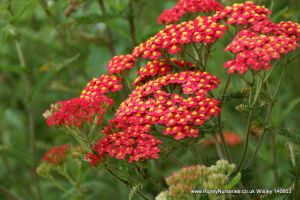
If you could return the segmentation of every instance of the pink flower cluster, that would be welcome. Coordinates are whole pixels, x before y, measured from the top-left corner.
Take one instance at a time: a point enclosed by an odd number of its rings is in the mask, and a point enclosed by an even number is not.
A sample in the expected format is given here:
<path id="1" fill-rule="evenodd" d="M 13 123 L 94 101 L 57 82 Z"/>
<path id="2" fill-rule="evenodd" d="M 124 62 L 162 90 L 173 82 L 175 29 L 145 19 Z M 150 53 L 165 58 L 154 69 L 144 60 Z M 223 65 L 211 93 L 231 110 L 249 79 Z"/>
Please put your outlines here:
<path id="1" fill-rule="evenodd" d="M 165 75 L 170 72 L 171 67 L 169 63 L 164 60 L 155 60 L 153 61 L 149 61 L 144 67 L 140 69 L 138 73 L 139 75 L 133 84 L 136 85 L 141 82 L 147 79 L 148 78 L 153 77 L 157 75 L 161 75 L 159 76 Z"/>
<path id="2" fill-rule="evenodd" d="M 175 6 L 170 9 L 164 10 L 162 14 L 159 16 L 158 21 L 159 24 L 163 23 L 166 24 L 175 23 L 179 21 L 185 14 L 189 14 L 197 12 L 210 12 L 219 10 L 223 8 L 222 4 L 215 0 L 179 0 L 179 1 Z"/>
<path id="3" fill-rule="evenodd" d="M 109 74 L 118 73 L 119 73 L 127 69 L 129 69 L 133 68 L 135 60 L 134 57 L 130 54 L 126 54 L 128 55 L 122 55 L 114 56 L 109 62 L 107 66 L 108 72 Z"/>
<path id="4" fill-rule="evenodd" d="M 226 24 L 240 25 L 255 24 L 260 21 L 263 21 L 269 18 L 270 13 L 272 12 L 263 6 L 259 6 L 252 2 L 247 1 L 249 2 L 241 3 L 237 3 L 230 6 L 226 6 L 225 8 L 221 10 L 216 12 L 212 17 L 217 21 L 222 20 L 226 20 Z"/>
<path id="5" fill-rule="evenodd" d="M 185 61 L 187 62 L 184 62 L 180 60 L 175 59 L 171 59 L 168 61 L 165 59 L 160 59 L 162 60 L 157 60 L 149 61 L 145 66 L 140 69 L 138 73 L 139 75 L 134 82 L 133 85 L 136 85 L 142 82 L 145 82 L 151 78 L 155 77 L 156 76 L 162 76 L 167 74 L 170 72 L 171 68 L 172 65 L 176 65 L 178 67 L 183 67 L 181 68 L 187 67 L 192 68 L 190 67 L 195 67 L 192 63 Z"/>
<path id="6" fill-rule="evenodd" d="M 300 33 L 300 25 L 292 22 L 280 22 L 278 25 L 270 21 L 270 17 L 271 11 L 262 6 L 258 6 L 252 2 L 244 2 L 246 3 L 235 4 L 226 7 L 222 10 L 216 12 L 216 13 L 211 17 L 217 21 L 225 19 L 227 24 L 238 25 L 242 25 L 242 29 L 228 46 L 225 50 L 236 54 L 236 58 L 225 63 L 223 67 L 228 68 L 228 73 L 239 72 L 240 74 L 245 73 L 248 69 L 259 70 L 263 69 L 266 70 L 270 69 L 272 65 L 271 62 L 274 59 L 279 59 L 282 54 L 286 54 L 295 49 L 296 49 Z"/>
<path id="7" fill-rule="evenodd" d="M 104 94 L 111 92 L 115 92 L 119 91 L 122 87 L 122 84 L 120 84 L 121 80 L 120 78 L 114 75 L 109 75 L 105 74 L 98 78 L 94 78 L 91 80 L 89 82 L 85 88 L 82 92 L 80 96 L 80 98 L 92 99 L 96 96 Z"/>
<path id="8" fill-rule="evenodd" d="M 144 126 L 158 124 L 166 126 L 163 132 L 167 135 L 171 135 L 176 139 L 182 139 L 186 137 L 198 137 L 198 132 L 197 125 L 201 125 L 213 115 L 219 114 L 218 101 L 214 99 L 206 97 L 207 92 L 217 87 L 220 81 L 214 76 L 205 72 L 195 71 L 185 71 L 166 75 L 150 81 L 141 86 L 136 87 L 130 96 L 120 106 L 113 121 L 117 124 L 117 127 L 126 127 L 134 125 Z M 187 99 L 175 93 L 164 91 L 168 86 L 170 90 L 182 90 L 182 93 L 188 96 Z"/>
<path id="9" fill-rule="evenodd" d="M 214 76 L 206 72 L 196 71 L 185 71 L 177 73 L 165 75 L 154 80 L 149 81 L 143 85 L 137 86 L 129 97 L 120 106 L 115 117 L 111 120 L 109 124 L 102 132 L 106 135 L 98 141 L 93 147 L 93 153 L 88 153 L 87 158 L 93 166 L 103 161 L 106 156 L 114 157 L 118 159 L 126 159 L 130 162 L 145 160 L 152 158 L 157 159 L 160 151 L 158 144 L 163 143 L 151 134 L 151 128 L 154 124 L 165 126 L 162 134 L 171 135 L 177 140 L 189 137 L 197 137 L 199 132 L 197 126 L 201 125 L 212 116 L 219 113 L 218 101 L 212 98 L 206 97 L 206 94 L 218 86 L 219 80 Z M 182 89 L 183 94 L 187 96 L 187 98 L 173 92 Z M 183 64 L 180 61 L 174 60 L 177 64 Z"/>
<path id="10" fill-rule="evenodd" d="M 291 37 L 296 37 L 299 42 L 300 32 L 300 24 L 290 21 L 286 21 L 288 22 L 280 22 L 278 25 L 278 26 L 281 30 L 283 32 L 288 36 Z"/>
<path id="11" fill-rule="evenodd" d="M 238 33 L 238 34 L 225 50 L 229 51 L 236 54 L 236 58 L 225 63 L 223 67 L 228 68 L 228 73 L 233 73 L 235 70 L 242 74 L 250 68 L 257 70 L 263 69 L 267 70 L 272 67 L 271 60 L 280 58 L 281 54 L 285 54 L 295 49 L 297 45 L 297 39 L 289 37 L 285 35 L 275 36 L 260 34 L 248 30 L 244 30 Z"/>
<path id="12" fill-rule="evenodd" d="M 169 54 L 176 54 L 182 50 L 182 46 L 193 42 L 196 43 L 204 42 L 205 43 L 214 43 L 217 39 L 222 37 L 224 33 L 227 29 L 227 27 L 214 21 L 211 17 L 198 17 L 192 21 L 186 21 L 176 25 L 169 25 L 164 29 L 160 31 L 154 36 L 149 39 L 146 42 L 142 43 L 133 50 L 132 54 L 135 58 L 141 56 L 144 58 L 148 58 L 152 60 L 157 60 L 162 54 L 165 48 Z"/>

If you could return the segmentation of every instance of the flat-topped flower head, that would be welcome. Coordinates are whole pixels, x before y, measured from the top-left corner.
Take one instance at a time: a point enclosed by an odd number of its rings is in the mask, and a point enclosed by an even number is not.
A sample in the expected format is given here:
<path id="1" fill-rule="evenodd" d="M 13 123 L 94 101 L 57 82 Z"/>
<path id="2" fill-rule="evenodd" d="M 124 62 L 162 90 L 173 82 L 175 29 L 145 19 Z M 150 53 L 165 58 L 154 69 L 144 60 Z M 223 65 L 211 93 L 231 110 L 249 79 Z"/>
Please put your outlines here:
<path id="1" fill-rule="evenodd" d="M 212 116 L 216 116 L 219 112 L 218 101 L 212 98 L 206 97 L 206 94 L 218 86 L 219 80 L 214 76 L 206 72 L 196 71 L 186 71 L 177 73 L 170 74 L 160 77 L 155 80 L 151 80 L 141 86 L 137 86 L 130 96 L 120 106 L 114 119 L 116 124 L 120 127 L 134 125 L 150 125 L 158 124 L 166 127 L 163 131 L 164 134 L 171 135 L 176 139 L 182 139 L 186 137 L 197 137 L 199 132 L 197 126 L 201 125 Z M 177 93 L 173 93 L 169 90 L 182 90 L 183 94 L 187 95 L 187 99 Z M 169 89 L 164 89 L 169 87 Z"/>
<path id="2" fill-rule="evenodd" d="M 224 7 L 223 6 L 222 4 L 215 0 L 179 0 L 179 2 L 173 7 L 169 9 L 163 11 L 163 13 L 159 16 L 158 21 L 159 24 L 163 23 L 166 24 L 175 23 L 179 21 L 184 15 L 188 14 L 197 13 L 210 12 L 220 10 Z"/>
<path id="3" fill-rule="evenodd" d="M 230 6 L 226 6 L 225 8 L 221 10 L 216 12 L 212 17 L 217 21 L 222 20 L 226 20 L 226 24 L 239 25 L 255 24 L 258 22 L 263 21 L 270 18 L 269 17 L 270 13 L 272 12 L 263 6 L 256 5 L 255 3 L 251 2 L 247 1 L 249 2 L 241 3 L 236 3 Z"/>
<path id="4" fill-rule="evenodd" d="M 139 57 L 148 58 L 152 60 L 158 60 L 161 56 L 164 49 L 170 54 L 177 54 L 182 50 L 182 46 L 192 43 L 199 43 L 203 42 L 204 44 L 213 43 L 218 39 L 222 37 L 227 28 L 226 26 L 214 21 L 211 17 L 198 17 L 191 21 L 186 21 L 179 24 L 169 25 L 164 29 L 160 31 L 154 36 L 149 39 L 145 42 L 134 48 L 132 55 L 135 57 Z"/>
<path id="5" fill-rule="evenodd" d="M 98 96 L 92 99 L 78 98 L 74 98 L 66 101 L 62 101 L 58 102 L 59 106 L 57 110 L 55 110 L 52 114 L 47 120 L 48 126 L 73 126 L 80 127 L 86 123 L 92 123 L 95 117 L 97 117 L 98 123 L 99 125 L 102 121 L 102 117 L 105 113 L 106 107 L 113 104 L 113 100 L 105 96 Z"/>
<path id="6" fill-rule="evenodd" d="M 67 155 L 67 153 L 70 149 L 70 145 L 66 144 L 65 145 L 59 146 L 55 146 L 53 147 L 43 156 L 42 161 L 43 161 L 49 164 L 54 165 L 59 165 L 63 163 L 66 159 Z"/>
<path id="7" fill-rule="evenodd" d="M 165 59 L 149 61 L 145 66 L 140 69 L 138 73 L 139 75 L 135 81 L 134 81 L 133 85 L 136 85 L 144 82 L 152 78 L 152 79 L 157 76 L 162 76 L 167 74 L 171 71 L 172 65 L 176 65 L 176 67 L 189 68 L 195 67 L 196 66 L 189 62 L 188 61 L 184 62 L 180 60 L 172 58 L 169 61 Z"/>
<path id="8" fill-rule="evenodd" d="M 130 54 L 126 54 L 128 55 L 122 55 L 114 56 L 109 62 L 107 66 L 107 67 L 109 74 L 115 74 L 120 73 L 125 70 L 133 68 L 135 60 L 133 56 Z"/>
<path id="9" fill-rule="evenodd" d="M 80 98 L 91 99 L 92 99 L 96 96 L 100 95 L 101 96 L 110 92 L 116 92 L 122 89 L 121 78 L 118 77 L 114 75 L 109 75 L 105 74 L 98 78 L 94 78 L 91 80 L 89 82 L 81 93 Z"/>
<path id="10" fill-rule="evenodd" d="M 295 37 L 297 38 L 297 42 L 300 38 L 299 39 L 300 35 L 300 24 L 290 21 L 285 22 L 283 21 L 278 24 L 278 28 L 279 26 L 281 30 L 282 31 L 287 35 L 291 37 Z"/>
<path id="11" fill-rule="evenodd" d="M 293 50 L 297 47 L 297 38 L 293 37 L 289 37 L 285 34 L 281 35 L 271 35 L 259 34 L 255 32 L 248 30 L 241 30 L 238 34 L 228 46 L 225 50 L 236 54 L 236 58 L 225 63 L 223 67 L 228 68 L 228 73 L 232 73 L 236 71 L 241 74 L 246 72 L 249 68 L 257 71 L 262 69 L 267 70 L 271 68 L 271 61 L 274 59 L 279 59 L 282 54 L 286 54 Z"/>
<path id="12" fill-rule="evenodd" d="M 170 72 L 171 67 L 169 63 L 164 59 L 160 60 L 149 61 L 144 67 L 143 67 L 140 69 L 138 73 L 139 75 L 135 81 L 134 81 L 133 85 L 136 85 L 141 82 L 150 77 L 154 77 L 157 75 L 165 75 Z"/>
<path id="13" fill-rule="evenodd" d="M 93 147 L 94 153 L 90 153 L 87 157 L 90 161 L 92 165 L 94 165 L 100 162 L 107 156 L 114 157 L 119 160 L 123 159 L 127 159 L 129 163 L 133 162 L 142 161 L 150 159 L 157 159 L 159 154 L 160 150 L 158 146 L 162 142 L 150 134 L 148 133 L 150 129 L 145 127 L 139 126 L 132 126 L 125 129 L 125 130 L 121 131 L 111 134 L 106 135 L 97 142 Z"/>

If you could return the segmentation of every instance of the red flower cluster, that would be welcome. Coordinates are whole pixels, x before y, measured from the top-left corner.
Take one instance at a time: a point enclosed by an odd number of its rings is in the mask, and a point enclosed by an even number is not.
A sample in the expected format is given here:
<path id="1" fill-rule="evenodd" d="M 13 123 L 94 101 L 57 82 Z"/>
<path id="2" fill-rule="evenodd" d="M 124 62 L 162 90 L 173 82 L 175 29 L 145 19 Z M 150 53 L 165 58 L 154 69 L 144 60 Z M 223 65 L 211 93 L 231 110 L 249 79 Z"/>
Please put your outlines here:
<path id="1" fill-rule="evenodd" d="M 222 10 L 216 12 L 212 17 L 215 21 L 226 20 L 226 24 L 240 25 L 244 25 L 243 30 L 242 29 L 225 50 L 229 51 L 236 54 L 236 58 L 225 63 L 223 67 L 228 68 L 228 73 L 232 73 L 236 71 L 242 74 L 250 68 L 256 70 L 264 69 L 267 70 L 271 67 L 271 63 L 272 59 L 280 59 L 281 54 L 285 54 L 293 50 L 297 47 L 297 43 L 300 32 L 300 25 L 292 22 L 283 22 L 276 24 L 270 21 L 270 16 L 271 11 L 262 6 L 258 6 L 252 2 L 245 2 L 247 3 L 235 4 L 226 7 Z"/>
<path id="2" fill-rule="evenodd" d="M 285 54 L 293 50 L 297 47 L 297 38 L 284 35 L 275 36 L 260 34 L 247 30 L 242 30 L 238 34 L 225 50 L 227 50 L 233 53 L 237 54 L 235 59 L 224 63 L 224 67 L 228 69 L 228 73 L 232 73 L 236 71 L 242 74 L 250 68 L 257 70 L 263 69 L 268 70 L 271 66 L 271 60 L 280 58 L 281 54 Z"/>
<path id="3" fill-rule="evenodd" d="M 102 117 L 105 112 L 105 106 L 113 104 L 113 100 L 108 97 L 99 95 L 91 100 L 83 98 L 75 98 L 62 102 L 57 102 L 59 108 L 52 114 L 52 116 L 47 119 L 48 126 L 53 126 L 57 125 L 58 126 L 62 125 L 69 126 L 75 126 L 79 127 L 86 122 L 92 122 L 95 116 L 97 116 L 98 124 L 100 124 L 102 120 Z"/>
<path id="4" fill-rule="evenodd" d="M 96 96 L 104 94 L 111 92 L 116 92 L 118 91 L 122 88 L 122 84 L 120 84 L 121 79 L 119 77 L 112 75 L 108 75 L 104 74 L 99 78 L 94 78 L 90 81 L 89 82 L 86 87 L 82 92 L 80 98 L 91 99 L 92 99 Z"/>
<path id="5" fill-rule="evenodd" d="M 260 21 L 263 21 L 269 18 L 270 13 L 272 12 L 263 6 L 259 6 L 252 2 L 246 2 L 244 3 L 236 3 L 230 6 L 226 6 L 225 8 L 221 10 L 216 12 L 212 17 L 216 20 L 223 20 L 227 19 L 226 22 L 227 24 L 240 25 L 255 24 Z"/>
<path id="6" fill-rule="evenodd" d="M 135 60 L 131 54 L 126 54 L 128 55 L 122 55 L 114 56 L 109 62 L 107 67 L 109 74 L 118 73 L 119 73 L 127 69 L 129 69 L 133 68 Z"/>
<path id="7" fill-rule="evenodd" d="M 159 24 L 163 23 L 166 24 L 174 23 L 178 22 L 183 15 L 191 13 L 200 12 L 210 12 L 219 10 L 223 8 L 222 4 L 215 0 L 179 0 L 179 1 L 174 7 L 170 9 L 164 10 L 162 14 L 159 16 L 158 21 Z"/>
<path id="8" fill-rule="evenodd" d="M 43 157 L 42 160 L 49 163 L 50 164 L 54 165 L 58 165 L 62 164 L 65 160 L 67 155 L 67 153 L 70 149 L 70 145 L 66 144 L 65 145 L 52 147 Z"/>
<path id="9" fill-rule="evenodd" d="M 140 69 L 138 73 L 139 75 L 135 81 L 134 81 L 133 85 L 136 85 L 146 80 L 151 77 L 160 76 L 161 76 L 165 75 L 169 73 L 171 69 L 171 64 L 175 65 L 179 67 L 194 67 L 194 65 L 192 63 L 188 62 L 184 62 L 180 60 L 174 59 L 170 59 L 170 61 L 167 61 L 166 59 L 163 59 L 159 60 L 149 61 L 144 67 Z"/>
<path id="10" fill-rule="evenodd" d="M 208 91 L 212 90 L 218 86 L 219 80 L 214 76 L 205 72 L 195 71 L 185 71 L 180 73 L 171 74 L 149 81 L 145 84 L 136 88 L 129 97 L 120 106 L 113 121 L 118 127 L 127 127 L 133 125 L 139 125 L 141 126 L 157 124 L 163 125 L 167 127 L 163 132 L 166 134 L 172 135 L 176 139 L 182 139 L 186 137 L 198 137 L 198 130 L 195 126 L 202 124 L 213 115 L 219 114 L 218 101 L 214 99 L 205 97 Z M 189 97 L 185 98 L 177 94 L 165 92 L 164 88 L 169 87 L 169 89 L 173 88 L 174 91 L 180 89 L 181 85 L 183 93 Z"/>
<path id="11" fill-rule="evenodd" d="M 133 84 L 136 85 L 144 80 L 149 77 L 153 77 L 157 75 L 165 75 L 170 72 L 170 64 L 164 60 L 156 60 L 152 61 L 149 61 L 144 67 L 140 69 L 138 73 L 139 75 Z"/>
<path id="12" fill-rule="evenodd" d="M 225 131 L 224 134 L 224 138 L 226 143 L 230 146 L 237 146 L 235 145 L 241 144 L 242 141 L 241 136 L 231 131 Z M 214 140 L 211 138 L 207 140 L 204 140 L 204 144 L 208 145 L 212 145 L 214 144 Z M 221 138 L 218 134 L 217 140 L 220 145 L 221 142 Z"/>
<path id="13" fill-rule="evenodd" d="M 288 36 L 291 37 L 296 37 L 298 41 L 299 40 L 300 34 L 300 24 L 290 21 L 286 21 L 288 22 L 281 22 L 277 25 L 281 30 L 283 32 Z"/>
<path id="14" fill-rule="evenodd" d="M 181 50 L 181 46 L 188 44 L 192 42 L 198 43 L 202 42 L 207 43 L 212 43 L 222 36 L 227 29 L 227 27 L 216 22 L 210 17 L 198 17 L 192 21 L 186 21 L 176 25 L 169 25 L 144 43 L 141 44 L 134 49 L 132 53 L 133 56 L 136 57 L 142 56 L 144 58 L 148 58 L 152 60 L 157 60 L 161 55 L 163 49 L 167 49 L 169 54 L 177 54 Z"/>
<path id="15" fill-rule="evenodd" d="M 158 145 L 162 142 L 148 133 L 150 128 L 138 126 L 127 127 L 126 130 L 107 135 L 99 140 L 93 147 L 94 153 L 90 153 L 87 155 L 87 159 L 90 160 L 92 167 L 103 160 L 106 154 L 117 159 L 122 159 L 127 158 L 129 163 L 136 161 L 144 160 L 148 159 L 153 158 L 157 159 L 159 151 Z"/>
<path id="16" fill-rule="evenodd" d="M 255 23 L 256 24 L 252 26 L 247 29 L 257 33 L 269 34 L 276 33 L 281 34 L 282 32 L 279 26 L 276 24 L 272 22 L 268 19 L 266 20 Z"/>

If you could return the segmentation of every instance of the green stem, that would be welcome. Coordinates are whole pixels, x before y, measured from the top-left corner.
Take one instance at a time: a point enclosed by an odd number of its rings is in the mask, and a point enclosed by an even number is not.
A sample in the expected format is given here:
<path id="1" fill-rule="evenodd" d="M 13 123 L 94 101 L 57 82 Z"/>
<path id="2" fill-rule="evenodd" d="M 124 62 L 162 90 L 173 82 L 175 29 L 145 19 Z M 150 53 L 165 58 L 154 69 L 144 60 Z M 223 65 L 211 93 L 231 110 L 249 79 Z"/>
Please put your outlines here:
<path id="1" fill-rule="evenodd" d="M 292 165 L 294 167 L 296 167 L 296 163 L 295 158 L 293 147 L 293 143 L 289 142 L 288 141 L 288 145 L 290 153 Z"/>
<path id="2" fill-rule="evenodd" d="M 182 167 L 186 167 L 187 166 L 184 162 L 179 159 L 172 153 L 171 152 L 170 157 L 167 157 L 175 161 L 178 165 Z"/>
<path id="3" fill-rule="evenodd" d="M 68 173 L 65 167 L 62 171 L 59 171 L 60 174 L 64 177 L 75 187 L 76 187 L 76 182 Z"/>
<path id="4" fill-rule="evenodd" d="M 59 189 L 63 192 L 67 192 L 67 190 L 59 183 L 52 177 L 50 179 L 53 185 Z"/>
<path id="5" fill-rule="evenodd" d="M 266 118 L 265 124 L 262 135 L 261 136 L 259 139 L 258 143 L 256 147 L 253 155 L 251 159 L 251 163 L 255 160 L 257 153 L 260 147 L 265 134 L 266 134 L 267 129 L 268 130 L 272 115 L 272 113 L 275 101 L 276 98 L 279 90 L 281 86 L 283 81 L 286 74 L 287 66 L 287 62 L 286 64 L 283 68 L 283 70 L 281 74 L 280 79 L 273 96 L 271 99 L 270 106 L 268 110 L 268 112 Z"/>
<path id="6" fill-rule="evenodd" d="M 201 53 L 197 47 L 195 43 L 192 43 L 193 46 L 198 56 L 197 65 L 198 63 L 203 71 L 204 67 L 201 61 L 202 56 Z"/>
<path id="7" fill-rule="evenodd" d="M 203 162 L 200 156 L 199 155 L 199 154 L 195 148 L 193 144 L 189 143 L 187 143 L 187 146 L 195 157 L 199 163 L 203 163 Z"/>
<path id="8" fill-rule="evenodd" d="M 42 9 L 50 20 L 59 36 L 63 44 L 66 45 L 67 43 L 66 36 L 65 38 L 65 33 L 60 30 L 57 25 L 58 24 L 59 24 L 55 18 L 50 11 L 49 6 L 48 8 L 48 4 L 46 0 L 38 0 L 40 5 L 41 5 Z"/>
<path id="9" fill-rule="evenodd" d="M 34 112 L 34 108 L 32 102 L 28 100 L 31 94 L 31 85 L 27 72 L 25 72 L 22 76 L 24 82 L 25 92 L 25 93 L 27 97 L 26 101 L 23 103 L 25 104 L 27 108 L 28 122 L 28 128 L 30 144 L 30 148 L 32 156 L 32 159 L 31 170 L 33 182 L 37 192 L 37 197 L 39 200 L 42 199 L 39 182 L 38 177 L 36 173 L 36 169 L 35 158 L 36 154 L 35 137 L 35 127 Z M 15 38 L 15 44 L 17 51 L 18 56 L 19 58 L 20 66 L 24 69 L 26 69 L 26 64 L 24 54 L 20 45 L 19 41 Z"/>
<path id="10" fill-rule="evenodd" d="M 4 198 L 5 197 L 9 200 L 18 200 L 20 199 L 11 192 L 5 188 L 1 186 L 0 187 L 0 193 L 3 193 L 4 194 Z"/>
<path id="11" fill-rule="evenodd" d="M 115 54 L 115 50 L 113 42 L 112 33 L 111 29 L 106 25 L 106 33 L 108 40 L 108 46 L 111 56 L 114 56 Z M 106 11 L 105 6 L 103 0 L 98 0 L 98 4 L 99 4 L 101 10 L 102 16 L 105 16 L 106 15 Z"/>
<path id="12" fill-rule="evenodd" d="M 246 133 L 246 138 L 244 147 L 242 155 L 242 157 L 237 168 L 236 167 L 236 171 L 240 171 L 245 160 L 248 148 L 249 141 L 251 129 L 251 125 L 254 112 L 257 100 L 262 88 L 262 80 L 263 82 L 265 75 L 265 71 L 262 76 L 263 77 L 258 76 L 258 80 L 252 103 L 250 103 L 252 94 L 249 97 L 249 101 L 251 108 L 249 109 L 251 109 L 248 116 L 247 126 Z M 253 75 L 253 79 L 254 81 L 254 77 Z M 252 84 L 250 85 L 253 85 L 253 81 Z"/>
<path id="13" fill-rule="evenodd" d="M 299 193 L 298 195 L 299 191 L 298 188 L 300 176 L 300 160 L 299 158 L 298 166 L 296 170 L 295 181 L 293 193 L 293 200 L 298 200 L 299 198 L 298 199 Z"/>
<path id="14" fill-rule="evenodd" d="M 127 17 L 129 25 L 131 38 L 133 46 L 133 47 L 137 45 L 136 32 L 136 30 L 134 20 L 134 8 L 133 10 L 132 0 L 128 0 L 128 17 Z"/>
<path id="15" fill-rule="evenodd" d="M 274 134 L 272 134 L 271 147 L 272 145 L 272 155 L 273 161 L 272 168 L 274 173 L 275 183 L 278 188 L 279 185 L 279 176 L 277 170 L 277 156 L 276 147 L 277 149 L 276 144 L 276 135 Z"/>
<path id="16" fill-rule="evenodd" d="M 216 147 L 216 149 L 220 159 L 224 159 L 224 155 L 222 154 L 224 154 L 222 150 L 222 148 L 219 143 L 218 141 L 217 134 L 216 134 L 212 136 Z"/>
<path id="17" fill-rule="evenodd" d="M 112 176 L 120 182 L 125 185 L 128 186 L 128 183 L 124 180 L 118 176 L 111 170 L 107 168 L 106 167 L 106 171 Z M 137 194 L 145 200 L 151 200 L 143 194 L 141 192 L 137 191 Z"/>
<path id="18" fill-rule="evenodd" d="M 221 122 L 222 122 L 222 118 L 221 114 L 222 112 L 221 110 L 219 114 L 218 113 L 218 118 L 217 120 L 219 132 L 221 140 L 222 148 L 225 153 L 226 158 L 230 161 L 228 162 L 232 162 L 232 159 L 229 150 L 228 146 L 225 140 L 223 129 Z M 223 93 L 221 97 L 220 105 L 221 109 L 224 102 L 226 94 L 227 93 L 230 81 L 230 75 L 228 75 Z"/>
<path id="19" fill-rule="evenodd" d="M 251 128 L 251 124 L 254 111 L 254 109 L 252 108 L 249 114 L 248 118 L 247 127 L 246 136 L 245 145 L 243 151 L 242 157 L 236 170 L 236 171 L 240 171 L 241 168 L 245 159 L 248 147 L 250 132 Z"/>

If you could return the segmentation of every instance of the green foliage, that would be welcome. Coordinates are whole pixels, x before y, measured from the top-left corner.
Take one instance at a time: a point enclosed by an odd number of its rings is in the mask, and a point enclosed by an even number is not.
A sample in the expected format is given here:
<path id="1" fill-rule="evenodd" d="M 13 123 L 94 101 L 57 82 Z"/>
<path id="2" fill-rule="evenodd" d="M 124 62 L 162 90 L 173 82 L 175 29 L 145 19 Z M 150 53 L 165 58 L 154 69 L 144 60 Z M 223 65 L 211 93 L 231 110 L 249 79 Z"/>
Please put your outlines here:
<path id="1" fill-rule="evenodd" d="M 275 133 L 277 133 L 289 140 L 293 143 L 299 145 L 300 145 L 300 132 L 299 130 L 289 129 L 282 129 L 280 130 L 276 130 Z"/>

